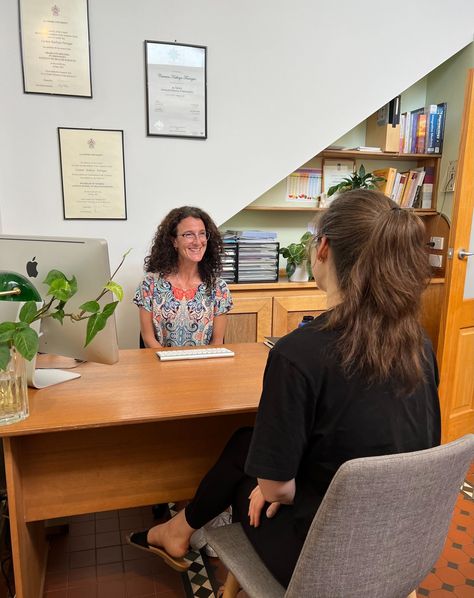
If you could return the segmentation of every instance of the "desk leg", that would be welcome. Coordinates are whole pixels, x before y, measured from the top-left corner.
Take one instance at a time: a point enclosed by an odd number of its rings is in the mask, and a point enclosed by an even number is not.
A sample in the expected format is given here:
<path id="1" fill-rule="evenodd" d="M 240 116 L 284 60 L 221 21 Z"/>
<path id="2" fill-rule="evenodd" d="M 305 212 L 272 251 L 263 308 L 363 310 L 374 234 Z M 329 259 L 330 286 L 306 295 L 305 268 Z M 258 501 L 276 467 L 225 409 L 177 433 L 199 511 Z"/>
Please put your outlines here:
<path id="1" fill-rule="evenodd" d="M 22 480 L 20 466 L 21 437 L 3 438 L 5 464 L 8 498 L 10 527 L 16 594 L 16 598 L 42 598 L 43 595 L 48 546 L 45 536 L 44 522 L 41 521 L 26 523 L 22 498 Z"/>

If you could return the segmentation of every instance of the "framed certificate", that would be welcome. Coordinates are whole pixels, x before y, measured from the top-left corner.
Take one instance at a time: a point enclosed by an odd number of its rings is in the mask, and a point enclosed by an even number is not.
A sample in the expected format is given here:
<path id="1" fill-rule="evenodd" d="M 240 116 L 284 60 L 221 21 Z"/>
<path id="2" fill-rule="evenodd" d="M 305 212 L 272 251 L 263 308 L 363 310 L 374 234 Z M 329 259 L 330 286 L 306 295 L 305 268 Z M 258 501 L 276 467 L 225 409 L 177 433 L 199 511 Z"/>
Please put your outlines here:
<path id="1" fill-rule="evenodd" d="M 58 128 L 63 199 L 64 220 L 80 220 L 84 219 L 101 220 L 127 220 L 126 205 L 123 131 L 117 130 Z"/>
<path id="2" fill-rule="evenodd" d="M 147 107 L 147 136 L 177 137 L 199 139 L 207 139 L 207 97 L 206 60 L 207 48 L 203 46 L 151 41 L 145 41 L 146 85 Z"/>
<path id="3" fill-rule="evenodd" d="M 322 168 L 322 186 L 323 192 L 327 193 L 331 187 L 338 184 L 345 178 L 350 176 L 354 172 L 355 162 L 353 159 L 323 159 Z"/>
<path id="4" fill-rule="evenodd" d="M 54 2 L 47 0 L 19 0 L 20 31 L 24 93 L 60 95 L 92 98 L 90 58 L 88 12 L 88 0 L 58 0 Z"/>

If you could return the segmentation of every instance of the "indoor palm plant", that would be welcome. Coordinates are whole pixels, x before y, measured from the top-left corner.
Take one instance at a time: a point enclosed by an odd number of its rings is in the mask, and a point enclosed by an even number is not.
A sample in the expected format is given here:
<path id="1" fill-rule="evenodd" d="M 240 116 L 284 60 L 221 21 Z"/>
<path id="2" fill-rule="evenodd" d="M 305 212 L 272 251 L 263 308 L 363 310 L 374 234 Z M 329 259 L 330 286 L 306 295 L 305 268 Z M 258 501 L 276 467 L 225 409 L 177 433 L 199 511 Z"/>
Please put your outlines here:
<path id="1" fill-rule="evenodd" d="M 279 248 L 279 253 L 285 258 L 287 259 L 286 272 L 290 281 L 296 282 L 307 281 L 311 274 L 308 268 L 307 256 L 308 244 L 312 237 L 312 233 L 307 230 L 302 236 L 298 243 L 292 243 L 286 247 Z"/>
<path id="2" fill-rule="evenodd" d="M 384 177 L 379 177 L 365 171 L 364 165 L 361 165 L 359 169 L 349 176 L 344 178 L 341 182 L 333 186 L 328 189 L 327 196 L 329 197 L 337 193 L 341 193 L 349 190 L 358 188 L 375 189 L 377 188 L 377 183 L 385 181 Z"/>

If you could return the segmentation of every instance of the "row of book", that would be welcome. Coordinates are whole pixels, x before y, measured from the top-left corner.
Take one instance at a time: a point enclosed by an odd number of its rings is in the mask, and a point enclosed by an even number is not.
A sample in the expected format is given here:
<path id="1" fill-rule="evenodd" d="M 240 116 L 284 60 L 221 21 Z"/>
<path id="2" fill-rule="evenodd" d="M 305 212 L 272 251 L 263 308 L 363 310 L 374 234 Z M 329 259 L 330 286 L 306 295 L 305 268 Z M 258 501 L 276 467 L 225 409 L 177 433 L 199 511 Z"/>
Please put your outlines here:
<path id="1" fill-rule="evenodd" d="M 266 233 L 262 231 L 226 231 L 223 235 L 224 246 L 222 258 L 222 269 L 221 276 L 227 283 L 274 282 L 278 281 L 279 265 L 279 244 L 276 240 L 276 233 Z"/>
<path id="2" fill-rule="evenodd" d="M 442 150 L 447 107 L 446 103 L 433 104 L 400 115 L 400 138 L 399 153 L 415 153 L 440 154 Z"/>
<path id="3" fill-rule="evenodd" d="M 384 169 L 374 170 L 373 174 L 385 180 L 378 185 L 379 189 L 402 207 L 409 208 L 428 209 L 432 208 L 434 173 L 434 167 L 419 168 L 400 173 L 396 168 L 389 167 Z"/>

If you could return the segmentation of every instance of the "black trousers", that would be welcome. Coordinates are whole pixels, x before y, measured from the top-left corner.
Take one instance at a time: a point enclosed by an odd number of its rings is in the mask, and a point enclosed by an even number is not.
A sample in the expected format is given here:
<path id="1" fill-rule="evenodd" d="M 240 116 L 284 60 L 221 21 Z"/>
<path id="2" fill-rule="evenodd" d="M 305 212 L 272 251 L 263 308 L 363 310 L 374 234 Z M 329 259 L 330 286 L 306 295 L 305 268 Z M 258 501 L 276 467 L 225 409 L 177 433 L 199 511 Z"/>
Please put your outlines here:
<path id="1" fill-rule="evenodd" d="M 277 580 L 287 588 L 304 541 L 295 534 L 293 508 L 282 504 L 277 514 L 272 519 L 268 519 L 265 514 L 267 504 L 263 509 L 259 528 L 250 527 L 248 517 L 249 495 L 257 483 L 256 479 L 245 475 L 244 468 L 253 428 L 240 428 L 230 439 L 216 463 L 202 480 L 193 499 L 185 509 L 186 520 L 191 527 L 198 529 L 211 520 L 231 505 L 233 509 L 233 522 L 240 522 L 247 536 L 262 560 Z"/>

